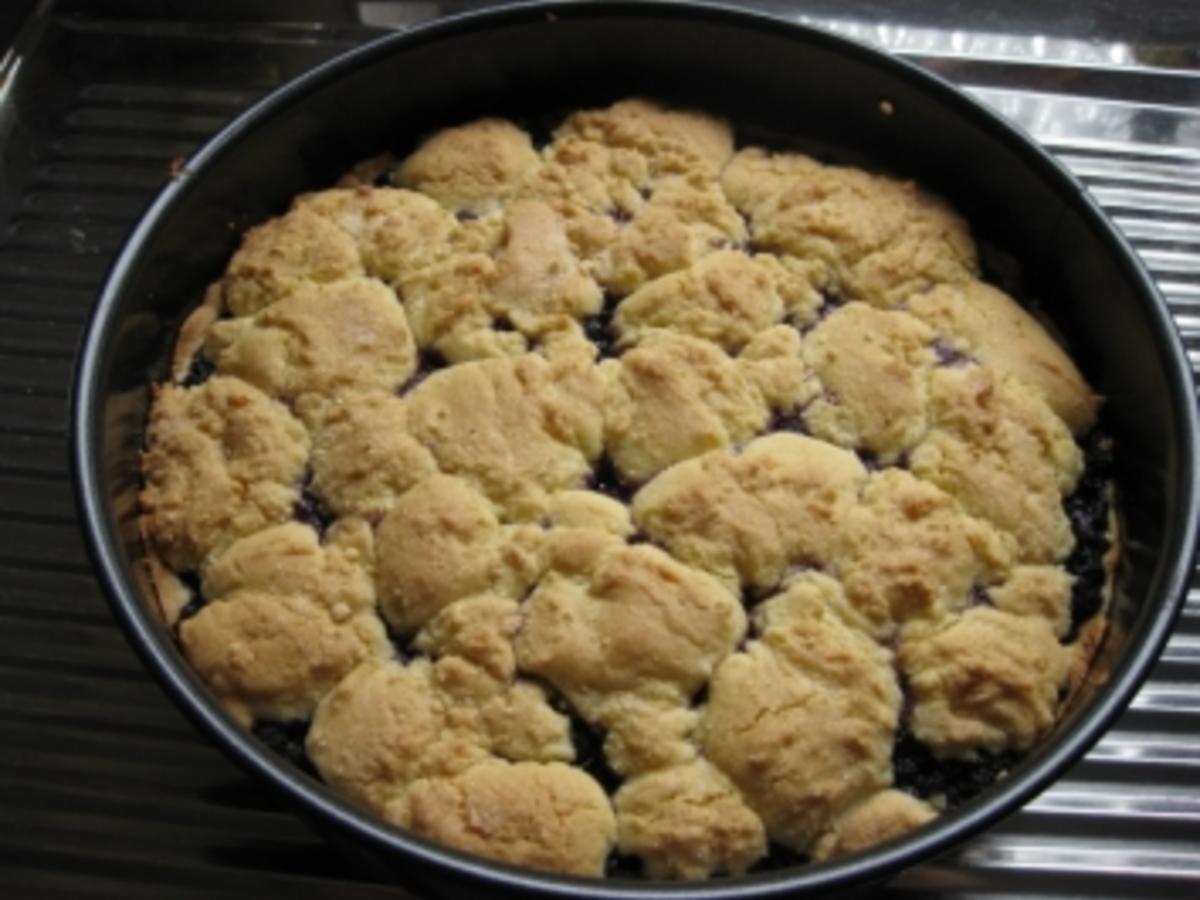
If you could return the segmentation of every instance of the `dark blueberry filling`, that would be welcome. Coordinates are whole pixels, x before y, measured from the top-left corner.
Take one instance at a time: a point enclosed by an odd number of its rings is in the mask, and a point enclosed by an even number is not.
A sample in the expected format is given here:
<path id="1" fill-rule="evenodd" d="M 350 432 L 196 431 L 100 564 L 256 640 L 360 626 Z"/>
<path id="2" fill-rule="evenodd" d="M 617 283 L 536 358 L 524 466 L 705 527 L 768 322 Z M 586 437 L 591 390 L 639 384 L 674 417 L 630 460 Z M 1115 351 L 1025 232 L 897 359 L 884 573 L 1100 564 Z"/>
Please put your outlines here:
<path id="1" fill-rule="evenodd" d="M 821 291 L 822 301 L 815 311 L 811 319 L 801 323 L 792 323 L 802 338 L 806 337 L 830 316 L 834 312 L 842 306 L 840 300 L 827 292 Z"/>
<path id="2" fill-rule="evenodd" d="M 421 351 L 418 367 L 411 377 L 396 391 L 397 395 L 403 395 L 415 388 L 433 373 L 447 367 L 448 361 L 437 351 L 429 347 Z"/>
<path id="3" fill-rule="evenodd" d="M 211 378 L 215 371 L 215 363 L 210 360 L 202 353 L 198 352 L 193 356 L 188 369 L 182 381 L 183 387 L 192 387 L 202 384 Z"/>
<path id="4" fill-rule="evenodd" d="M 493 320 L 493 327 L 495 331 L 502 332 L 514 332 L 516 329 L 512 322 L 505 316 L 499 316 Z"/>
<path id="5" fill-rule="evenodd" d="M 583 318 L 581 324 L 585 335 L 598 349 L 601 357 L 618 357 L 617 346 L 619 338 L 613 323 L 613 319 L 619 300 L 616 296 L 606 293 L 602 310 L 597 314 Z"/>
<path id="6" fill-rule="evenodd" d="M 774 594 L 775 589 L 757 587 L 752 585 L 743 585 L 741 593 L 741 599 L 743 607 L 748 610 L 753 608 Z"/>
<path id="7" fill-rule="evenodd" d="M 990 595 L 983 586 L 977 584 L 972 586 L 970 593 L 970 606 L 988 606 L 993 605 Z"/>
<path id="8" fill-rule="evenodd" d="M 981 268 L 987 281 L 995 285 L 1011 296 L 1024 299 L 1026 295 L 1022 266 L 1016 258 L 985 239 L 979 238 L 977 242 Z"/>
<path id="9" fill-rule="evenodd" d="M 396 631 L 386 618 L 381 617 L 384 625 L 386 634 L 396 654 L 397 659 L 402 663 L 407 662 L 413 658 L 414 654 L 412 651 L 412 636 L 405 636 Z"/>
<path id="10" fill-rule="evenodd" d="M 616 207 L 608 213 L 614 221 L 619 224 L 625 224 L 633 220 L 633 215 L 627 210 L 620 207 Z"/>
<path id="11" fill-rule="evenodd" d="M 1066 570 L 1075 577 L 1071 601 L 1071 625 L 1066 641 L 1074 640 L 1082 626 L 1098 612 L 1102 606 L 1105 581 L 1104 556 L 1109 550 L 1108 527 L 1110 499 L 1109 494 L 1113 465 L 1111 440 L 1098 431 L 1094 431 L 1081 442 L 1085 459 L 1085 469 L 1074 491 L 1064 502 L 1064 509 L 1070 521 L 1075 538 L 1075 547 L 1065 563 Z"/>
<path id="12" fill-rule="evenodd" d="M 177 621 L 181 622 L 195 615 L 207 604 L 207 600 L 202 594 L 199 575 L 194 570 L 177 573 L 179 579 L 190 592 L 190 598 L 180 611 Z"/>
<path id="13" fill-rule="evenodd" d="M 957 367 L 966 365 L 974 361 L 971 357 L 958 351 L 943 340 L 939 339 L 933 342 L 932 346 L 940 366 L 951 367 Z"/>
<path id="14" fill-rule="evenodd" d="M 293 515 L 295 519 L 313 528 L 317 533 L 319 537 L 323 537 L 326 530 L 337 517 L 328 508 L 323 501 L 310 487 L 311 475 L 303 485 L 300 496 L 293 505 Z"/>
<path id="15" fill-rule="evenodd" d="M 902 727 L 895 740 L 893 752 L 895 787 L 926 798 L 941 794 L 946 797 L 947 805 L 952 808 L 978 795 L 1019 762 L 1021 756 L 1010 751 L 996 755 L 983 754 L 978 760 L 970 761 L 950 759 L 937 759 L 927 747 L 914 738 L 907 728 Z"/>
<path id="16" fill-rule="evenodd" d="M 885 467 L 883 463 L 877 454 L 871 451 L 863 449 L 858 449 L 855 452 L 866 469 L 873 472 L 878 471 Z"/>
<path id="17" fill-rule="evenodd" d="M 608 794 L 612 794 L 621 786 L 622 777 L 611 768 L 603 751 L 604 737 L 603 733 L 572 711 L 568 713 L 571 725 L 571 738 L 576 754 L 575 764 L 595 779 Z"/>
<path id="18" fill-rule="evenodd" d="M 551 707 L 569 719 L 571 740 L 575 753 L 575 765 L 593 777 L 611 796 L 622 783 L 622 778 L 609 765 L 603 749 L 604 735 L 601 730 L 585 721 L 574 709 L 566 698 L 552 686 L 541 682 Z"/>
<path id="19" fill-rule="evenodd" d="M 258 720 L 253 727 L 253 733 L 273 751 L 290 762 L 299 769 L 311 775 L 316 775 L 316 771 L 305 749 L 305 739 L 311 723 L 307 720 L 281 722 L 268 720 Z"/>
<path id="20" fill-rule="evenodd" d="M 768 853 L 751 866 L 747 872 L 751 874 L 770 871 L 788 867 L 806 865 L 809 861 L 808 857 L 782 845 L 772 842 L 768 846 Z"/>
<path id="21" fill-rule="evenodd" d="M 625 481 L 617 470 L 610 457 L 606 456 L 601 457 L 596 464 L 591 477 L 588 482 L 588 489 L 600 493 L 627 504 L 632 498 L 636 491 L 636 487 Z"/>
<path id="22" fill-rule="evenodd" d="M 768 425 L 768 431 L 775 432 L 792 432 L 804 435 L 811 434 L 804 419 L 803 410 L 797 410 L 786 413 L 776 413 Z"/>
<path id="23" fill-rule="evenodd" d="M 605 876 L 611 878 L 620 878 L 639 879 L 644 877 L 644 870 L 642 862 L 639 857 L 620 853 L 614 849 L 608 856 L 605 867 Z"/>
<path id="24" fill-rule="evenodd" d="M 459 222 L 468 222 L 478 219 L 478 214 L 472 210 L 466 209 L 461 209 L 455 212 L 456 217 Z"/>

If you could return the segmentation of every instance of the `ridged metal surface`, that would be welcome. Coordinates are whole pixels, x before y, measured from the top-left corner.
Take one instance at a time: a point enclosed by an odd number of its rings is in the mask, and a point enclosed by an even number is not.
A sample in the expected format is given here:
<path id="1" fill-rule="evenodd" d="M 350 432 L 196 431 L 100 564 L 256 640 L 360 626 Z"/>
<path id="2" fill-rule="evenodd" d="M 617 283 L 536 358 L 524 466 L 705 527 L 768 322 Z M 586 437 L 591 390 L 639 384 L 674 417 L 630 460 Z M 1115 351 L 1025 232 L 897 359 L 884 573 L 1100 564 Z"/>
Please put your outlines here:
<path id="1" fill-rule="evenodd" d="M 400 888 L 369 884 L 193 731 L 144 672 L 107 611 L 80 540 L 66 464 L 67 393 L 76 341 L 103 273 L 138 214 L 167 176 L 167 168 L 270 86 L 371 34 L 366 27 L 130 21 L 61 13 L 27 33 L 21 64 L 0 68 L 0 127 L 15 106 L 18 116 L 0 209 L 0 893 L 6 896 L 185 896 L 404 897 Z M 1021 124 L 1074 171 L 1135 244 L 1165 294 L 1195 366 L 1200 367 L 1200 73 L 1193 60 L 1131 45 L 819 19 L 815 23 L 889 48 L 944 75 Z M 904 873 L 884 894 L 891 896 L 1195 896 L 1200 894 L 1200 587 L 1196 587 L 1159 666 L 1120 722 L 1068 776 L 1018 814 L 942 860 Z M 437 13 L 436 3 L 362 4 L 371 24 L 401 25 Z M 44 78 L 46 90 L 21 93 L 21 78 Z"/>

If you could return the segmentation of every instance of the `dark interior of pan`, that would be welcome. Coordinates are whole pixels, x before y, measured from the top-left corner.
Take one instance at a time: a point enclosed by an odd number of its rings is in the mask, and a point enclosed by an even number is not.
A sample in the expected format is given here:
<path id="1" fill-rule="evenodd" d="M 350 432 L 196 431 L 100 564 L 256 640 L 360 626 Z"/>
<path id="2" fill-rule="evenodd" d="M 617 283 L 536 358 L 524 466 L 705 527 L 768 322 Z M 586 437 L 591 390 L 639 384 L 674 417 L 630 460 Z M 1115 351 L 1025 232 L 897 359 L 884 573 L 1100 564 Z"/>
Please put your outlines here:
<path id="1" fill-rule="evenodd" d="M 86 338 L 76 387 L 74 460 L 81 505 L 98 567 L 134 644 L 185 711 L 245 765 L 284 791 L 330 835 L 362 852 L 372 865 L 452 890 L 525 891 L 581 896 L 761 896 L 877 878 L 939 850 L 994 821 L 1046 785 L 1090 745 L 1127 701 L 1161 646 L 1182 597 L 1195 541 L 1195 423 L 1190 375 L 1164 306 L 1133 255 L 1072 177 L 1011 127 L 940 81 L 874 51 L 776 20 L 713 7 L 636 3 L 592 3 L 513 8 L 454 19 L 377 41 L 315 71 L 256 106 L 190 161 L 148 214 L 115 266 Z M 946 196 L 969 219 L 980 242 L 1020 261 L 1021 293 L 1047 313 L 1093 385 L 1107 397 L 1102 425 L 1115 439 L 1115 471 L 1126 544 L 1114 602 L 1114 625 L 1096 667 L 1107 676 L 1085 690 L 1051 739 L 998 785 L 911 838 L 844 861 L 686 887 L 572 881 L 492 866 L 406 837 L 345 806 L 319 784 L 281 763 L 219 713 L 150 612 L 135 564 L 142 552 L 133 524 L 148 383 L 163 379 L 173 332 L 209 282 L 219 275 L 245 227 L 282 212 L 297 192 L 329 185 L 355 161 L 387 149 L 403 154 L 432 129 L 484 115 L 511 116 L 538 134 L 568 110 L 637 94 L 726 115 L 741 139 L 791 142 L 827 160 L 854 162 L 912 177 Z"/>

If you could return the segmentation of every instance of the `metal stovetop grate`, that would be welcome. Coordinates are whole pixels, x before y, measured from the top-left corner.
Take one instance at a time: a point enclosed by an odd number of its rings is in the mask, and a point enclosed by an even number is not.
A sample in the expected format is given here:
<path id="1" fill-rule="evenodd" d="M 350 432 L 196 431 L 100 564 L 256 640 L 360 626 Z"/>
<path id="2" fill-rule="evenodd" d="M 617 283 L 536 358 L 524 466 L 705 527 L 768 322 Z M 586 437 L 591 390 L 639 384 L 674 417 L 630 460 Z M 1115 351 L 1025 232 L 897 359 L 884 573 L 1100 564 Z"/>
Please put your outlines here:
<path id="1" fill-rule="evenodd" d="M 41 7 L 0 69 L 0 652 L 0 892 L 7 896 L 180 896 L 403 897 L 402 890 L 363 882 L 287 811 L 194 732 L 145 673 L 112 619 L 90 570 L 76 522 L 67 467 L 67 395 L 76 343 L 103 273 L 141 210 L 167 178 L 169 166 L 271 86 L 374 33 L 370 26 L 403 25 L 467 3 L 342 3 L 335 23 L 164 20 L 153 13 L 188 4 L 126 3 L 120 20 L 104 12 L 113 4 L 78 2 Z M 1200 368 L 1200 57 L 1199 12 L 1188 38 L 1146 45 L 1036 36 L 992 15 L 988 33 L 920 26 L 882 25 L 810 15 L 810 21 L 892 49 L 956 81 L 1027 128 L 1076 172 L 1135 244 L 1163 289 L 1195 365 Z M 1195 588 L 1162 660 L 1126 715 L 1078 767 L 1025 810 L 947 857 L 901 875 L 888 895 L 1194 896 L 1200 889 L 1200 590 Z M 762 2 L 774 11 L 796 16 L 830 4 Z M 858 3 L 876 14 L 889 3 Z"/>

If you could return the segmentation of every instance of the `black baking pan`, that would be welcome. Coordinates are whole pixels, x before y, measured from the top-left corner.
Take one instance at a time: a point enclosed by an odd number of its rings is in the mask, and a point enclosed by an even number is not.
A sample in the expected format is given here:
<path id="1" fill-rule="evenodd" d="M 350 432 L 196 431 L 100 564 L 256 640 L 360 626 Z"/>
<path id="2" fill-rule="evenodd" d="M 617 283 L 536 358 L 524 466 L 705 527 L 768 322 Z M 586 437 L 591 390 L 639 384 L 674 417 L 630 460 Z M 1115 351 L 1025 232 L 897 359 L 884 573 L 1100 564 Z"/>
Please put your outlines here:
<path id="1" fill-rule="evenodd" d="M 112 269 L 84 339 L 73 400 L 73 458 L 79 503 L 97 568 L 132 643 L 181 709 L 237 761 L 283 793 L 318 828 L 382 874 L 429 894 L 750 898 L 841 889 L 875 880 L 937 853 L 995 822 L 1043 789 L 1086 752 L 1128 702 L 1163 645 L 1186 590 L 1196 538 L 1196 398 L 1188 366 L 1164 303 L 1133 252 L 1075 179 L 1025 135 L 943 81 L 875 50 L 774 18 L 710 5 L 602 2 L 522 5 L 452 18 L 366 44 L 280 89 L 231 124 L 185 164 L 144 217 Z M 1020 288 L 1053 323 L 1092 384 L 1106 397 L 1102 425 L 1111 436 L 1125 544 L 1111 605 L 1112 625 L 1089 680 L 1052 736 L 994 787 L 905 839 L 839 861 L 687 885 L 561 878 L 492 864 L 406 836 L 353 807 L 279 758 L 223 714 L 186 664 L 155 612 L 138 563 L 144 554 L 136 525 L 139 458 L 151 382 L 163 380 L 175 330 L 208 284 L 219 276 L 245 227 L 280 213 L 298 192 L 329 185 L 353 163 L 388 148 L 402 154 L 433 129 L 483 115 L 506 115 L 538 130 L 569 109 L 609 102 L 633 94 L 727 115 L 745 139 L 795 140 L 807 152 L 910 176 L 948 197 L 998 257 L 1020 260 Z"/>

